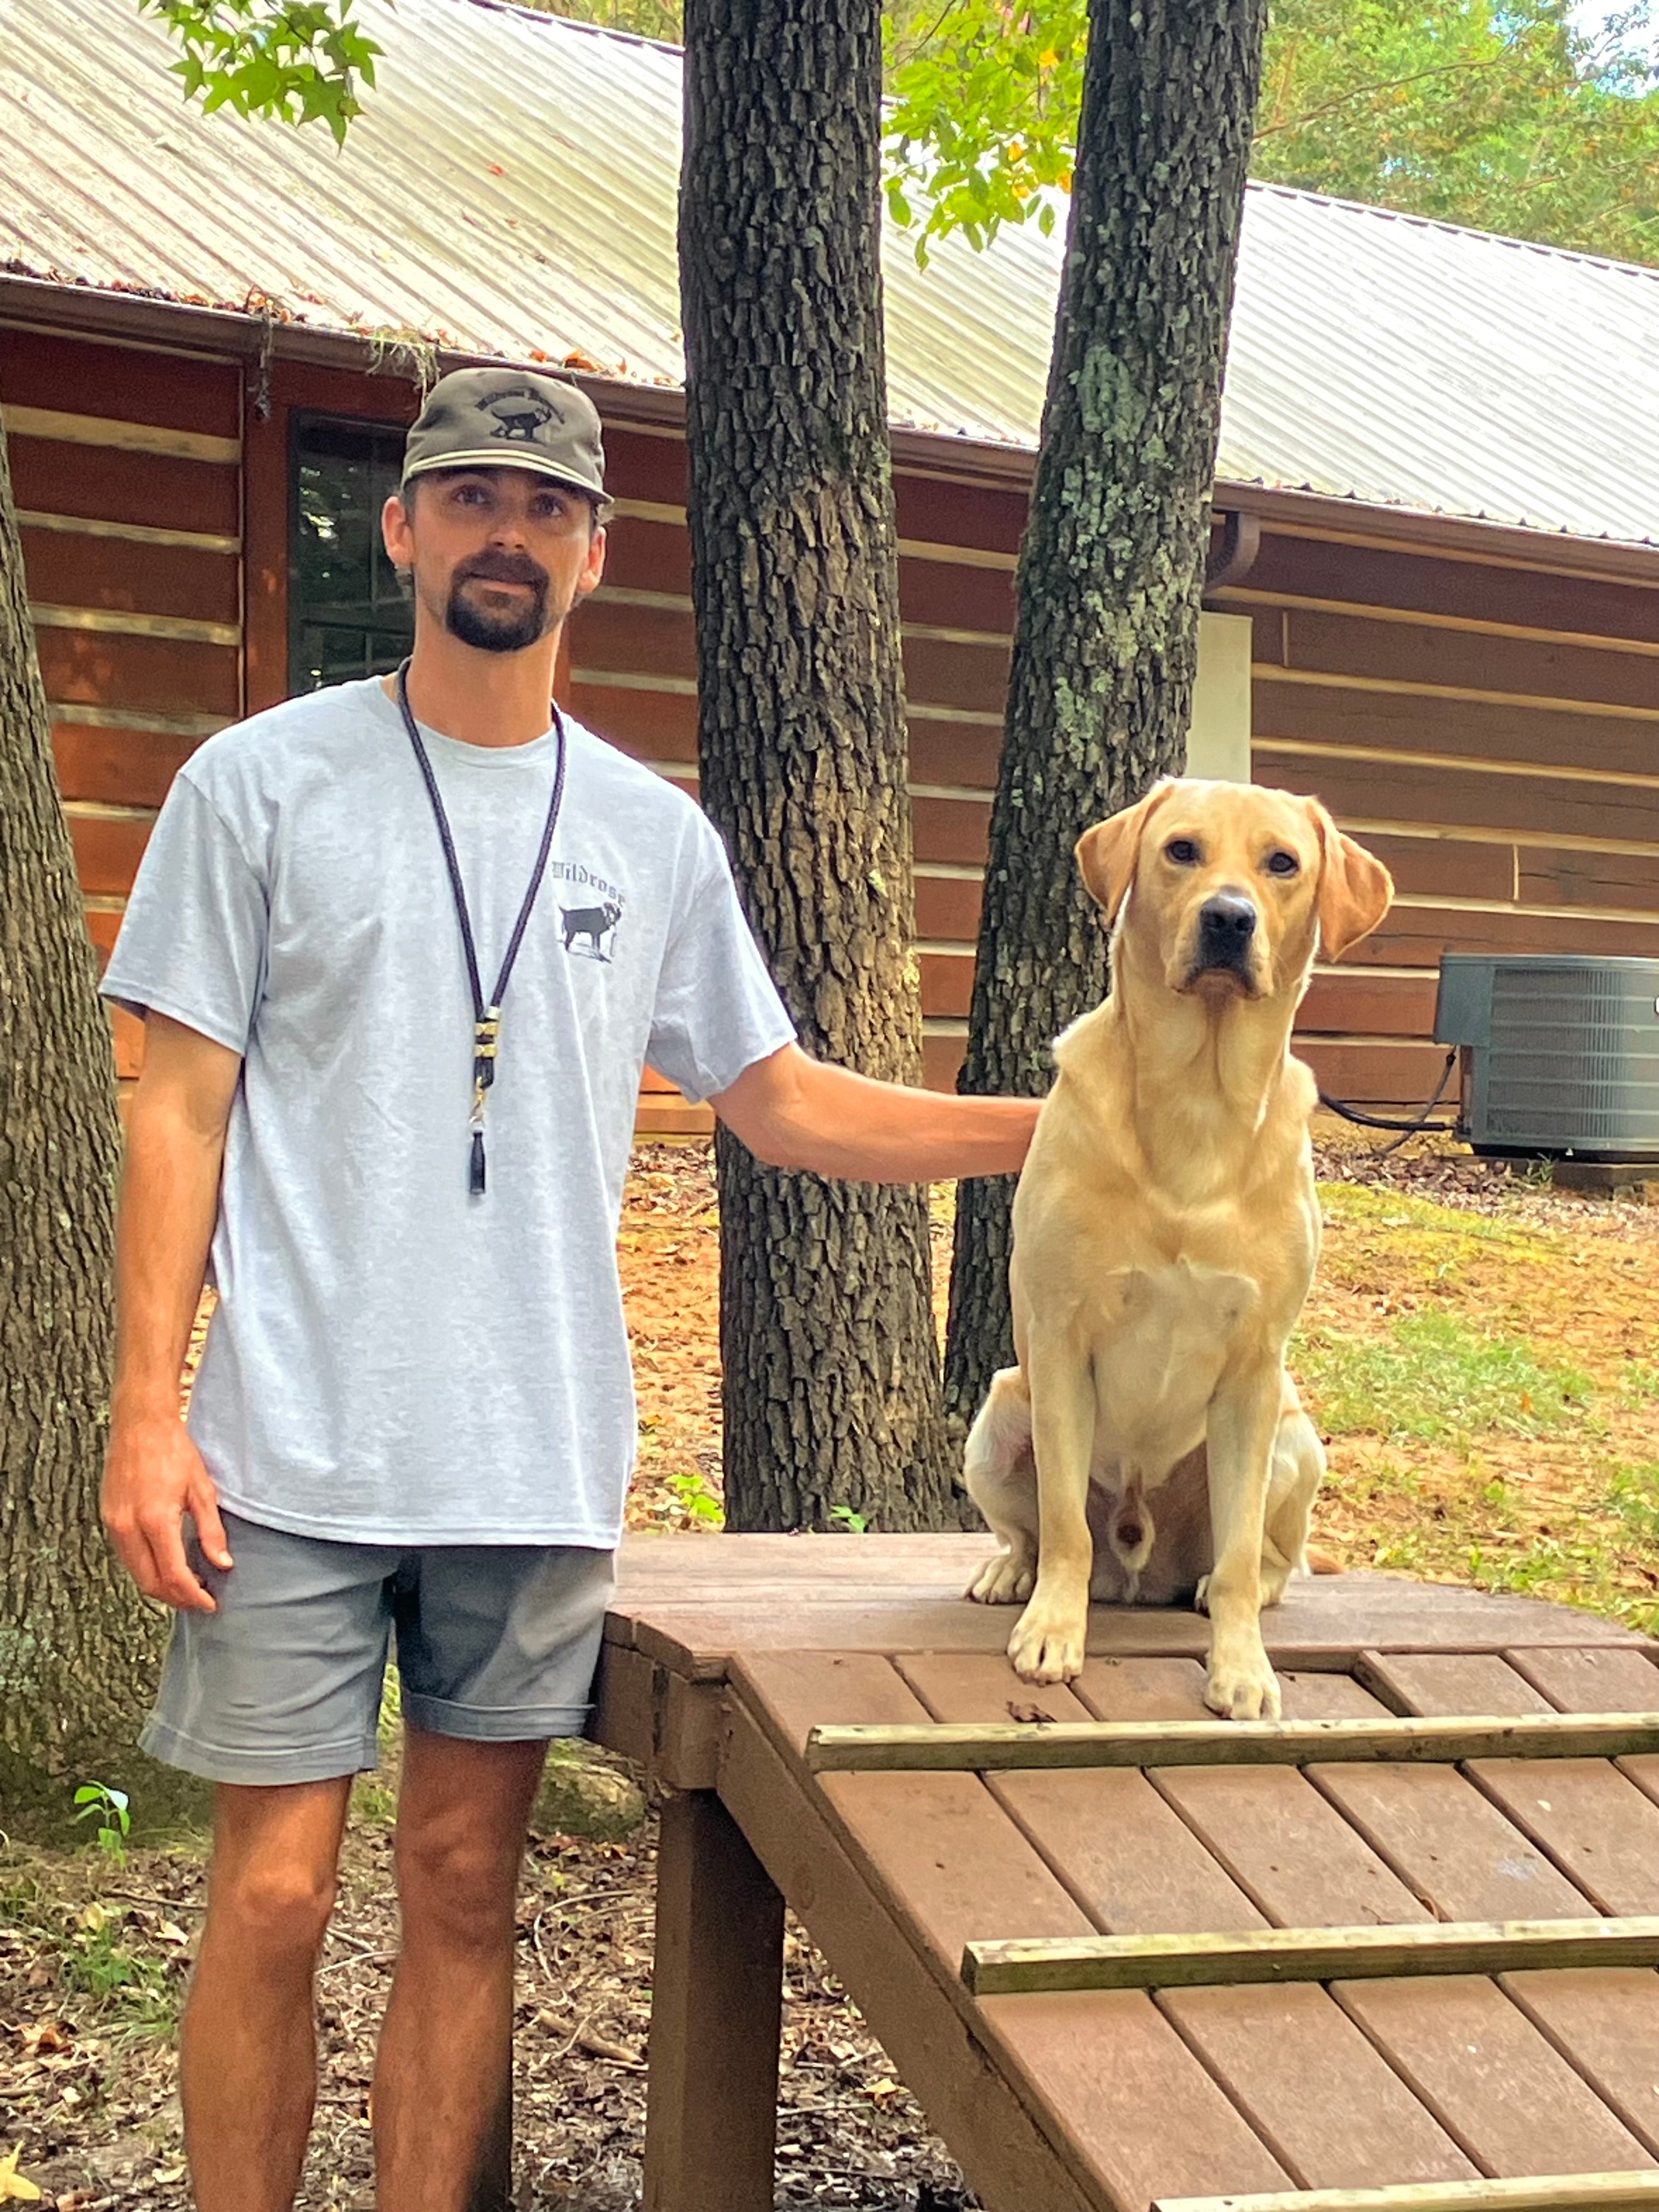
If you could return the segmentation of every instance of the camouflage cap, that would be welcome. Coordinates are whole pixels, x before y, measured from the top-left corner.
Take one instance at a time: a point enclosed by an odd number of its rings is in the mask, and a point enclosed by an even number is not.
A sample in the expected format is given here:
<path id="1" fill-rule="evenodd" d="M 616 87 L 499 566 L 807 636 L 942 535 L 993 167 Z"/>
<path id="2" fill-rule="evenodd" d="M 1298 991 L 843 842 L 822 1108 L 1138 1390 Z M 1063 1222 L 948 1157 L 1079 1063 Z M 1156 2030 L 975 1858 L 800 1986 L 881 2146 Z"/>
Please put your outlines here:
<path id="1" fill-rule="evenodd" d="M 453 371 L 435 383 L 407 437 L 402 483 L 431 470 L 507 465 L 538 471 L 605 503 L 601 425 L 598 412 L 584 393 L 569 382 L 526 371 L 487 367 Z"/>

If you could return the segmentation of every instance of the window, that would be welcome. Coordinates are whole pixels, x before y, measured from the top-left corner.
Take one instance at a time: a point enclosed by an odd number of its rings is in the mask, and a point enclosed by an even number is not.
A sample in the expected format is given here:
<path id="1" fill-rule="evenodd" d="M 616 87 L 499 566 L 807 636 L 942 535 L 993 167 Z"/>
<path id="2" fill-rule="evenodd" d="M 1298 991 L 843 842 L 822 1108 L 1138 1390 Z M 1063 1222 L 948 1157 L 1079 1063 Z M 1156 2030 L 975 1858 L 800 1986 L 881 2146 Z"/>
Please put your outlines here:
<path id="1" fill-rule="evenodd" d="M 390 672 L 410 649 L 414 612 L 384 551 L 379 520 L 385 500 L 398 487 L 405 438 L 401 428 L 330 417 L 297 416 L 293 428 L 289 549 L 290 638 L 289 690 L 296 696 L 343 680 Z"/>

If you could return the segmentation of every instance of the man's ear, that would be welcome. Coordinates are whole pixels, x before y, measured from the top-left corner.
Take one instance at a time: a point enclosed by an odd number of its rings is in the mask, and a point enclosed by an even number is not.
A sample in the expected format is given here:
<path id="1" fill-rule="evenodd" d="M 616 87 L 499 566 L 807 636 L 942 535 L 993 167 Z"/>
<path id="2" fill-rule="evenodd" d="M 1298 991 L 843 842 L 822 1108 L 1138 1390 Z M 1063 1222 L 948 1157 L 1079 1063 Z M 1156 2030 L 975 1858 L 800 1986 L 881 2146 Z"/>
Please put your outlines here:
<path id="1" fill-rule="evenodd" d="M 1388 868 L 1339 830 L 1322 805 L 1310 799 L 1310 804 L 1322 849 L 1322 864 L 1318 892 L 1317 908 L 1322 951 L 1326 957 L 1334 961 L 1376 928 L 1389 910 L 1395 890 Z"/>
<path id="2" fill-rule="evenodd" d="M 1171 787 L 1172 779 L 1165 778 L 1155 784 L 1141 800 L 1085 831 L 1073 848 L 1085 885 L 1104 912 L 1109 925 L 1115 922 L 1133 878 L 1146 823 Z"/>

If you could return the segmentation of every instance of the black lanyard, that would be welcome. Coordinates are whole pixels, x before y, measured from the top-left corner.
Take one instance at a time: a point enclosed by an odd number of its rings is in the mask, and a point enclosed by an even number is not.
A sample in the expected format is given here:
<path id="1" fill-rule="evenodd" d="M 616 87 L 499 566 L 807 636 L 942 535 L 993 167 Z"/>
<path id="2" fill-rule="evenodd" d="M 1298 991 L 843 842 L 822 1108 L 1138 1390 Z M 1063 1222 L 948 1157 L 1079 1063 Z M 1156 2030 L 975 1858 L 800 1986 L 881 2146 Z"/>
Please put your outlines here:
<path id="1" fill-rule="evenodd" d="M 553 790 L 538 853 L 489 1004 L 484 1002 L 474 937 L 453 840 L 434 771 L 407 697 L 407 676 L 411 661 L 406 658 L 397 672 L 398 702 L 432 806 L 446 860 L 464 948 L 475 1016 L 473 1089 L 470 1122 L 471 1146 L 469 1189 L 472 1196 L 482 1196 L 487 1186 L 483 1125 L 486 1097 L 494 1081 L 502 1004 L 508 981 L 546 870 L 563 795 L 567 754 L 565 729 L 556 706 L 551 709 L 558 747 Z"/>

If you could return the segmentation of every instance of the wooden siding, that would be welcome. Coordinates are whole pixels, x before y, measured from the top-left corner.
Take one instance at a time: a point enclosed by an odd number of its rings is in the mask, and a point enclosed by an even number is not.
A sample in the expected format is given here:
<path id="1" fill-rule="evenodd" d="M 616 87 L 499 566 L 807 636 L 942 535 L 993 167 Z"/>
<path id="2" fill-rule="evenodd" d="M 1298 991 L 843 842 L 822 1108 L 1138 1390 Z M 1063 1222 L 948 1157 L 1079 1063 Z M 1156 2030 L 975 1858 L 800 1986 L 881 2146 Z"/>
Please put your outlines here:
<path id="1" fill-rule="evenodd" d="M 1433 1088 L 1442 1056 L 1431 1043 L 1436 966 L 1443 950 L 1659 954 L 1659 583 L 1608 583 L 1531 565 L 1366 544 L 1362 509 L 1350 537 L 1267 527 L 1255 568 L 1216 604 L 1253 618 L 1256 779 L 1319 796 L 1394 869 L 1401 897 L 1387 925 L 1340 968 L 1320 968 L 1303 1012 L 1300 1046 L 1328 1090 L 1366 1102 L 1414 1103 Z M 214 727 L 286 696 L 289 430 L 295 410 L 406 423 L 415 399 L 404 380 L 276 364 L 265 413 L 246 403 L 236 364 L 9 331 L 0 375 L 58 763 L 95 939 L 107 947 L 154 812 L 178 766 Z M 990 802 L 1000 747 L 1024 493 L 900 469 L 896 473 L 927 1080 L 950 1088 L 963 1052 Z M 683 444 L 677 434 L 611 425 L 605 442 L 617 503 L 605 586 L 571 623 L 558 689 L 572 711 L 633 756 L 696 793 L 696 715 Z M 671 1132 L 708 1124 L 653 1078 L 641 1102 L 641 1127 Z M 118 1027 L 123 1069 L 135 1066 L 132 1036 Z"/>
<path id="2" fill-rule="evenodd" d="M 241 635 L 241 369 L 231 362 L 9 328 L 0 354 L 0 391 L 40 665 L 52 714 L 55 757 L 95 947 L 106 959 L 156 810 L 177 768 L 204 738 L 243 712 Z M 118 1070 L 125 1080 L 137 1073 L 143 1025 L 118 1012 L 112 1018 Z"/>
<path id="3" fill-rule="evenodd" d="M 1257 781 L 1321 795 L 1342 824 L 1376 849 L 1395 872 L 1400 897 L 1385 926 L 1340 969 L 1322 975 L 1304 1011 L 1304 1048 L 1328 1087 L 1343 1095 L 1400 1102 L 1423 1097 L 1439 1073 L 1439 1053 L 1407 1041 L 1431 1026 L 1434 970 L 1443 951 L 1659 955 L 1659 590 L 1269 532 L 1254 570 L 1218 603 L 1254 617 L 1254 768 Z"/>

